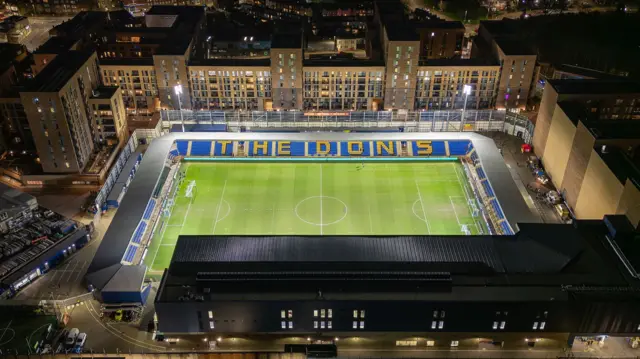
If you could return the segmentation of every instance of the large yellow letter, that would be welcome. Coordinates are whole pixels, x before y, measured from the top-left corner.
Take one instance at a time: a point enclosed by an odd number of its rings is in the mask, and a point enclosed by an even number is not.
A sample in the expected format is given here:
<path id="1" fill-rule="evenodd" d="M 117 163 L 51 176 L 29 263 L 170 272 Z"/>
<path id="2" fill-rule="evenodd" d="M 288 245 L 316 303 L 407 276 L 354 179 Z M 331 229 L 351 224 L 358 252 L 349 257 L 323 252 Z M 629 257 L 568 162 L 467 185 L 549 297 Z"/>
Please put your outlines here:
<path id="1" fill-rule="evenodd" d="M 291 155 L 290 149 L 290 145 L 291 145 L 290 141 L 279 141 L 277 147 L 278 155 Z"/>
<path id="2" fill-rule="evenodd" d="M 431 155 L 432 153 L 432 148 L 431 141 L 418 141 L 417 140 L 416 145 L 418 149 L 417 154 L 420 155 Z"/>
<path id="3" fill-rule="evenodd" d="M 216 141 L 220 144 L 221 148 L 221 153 L 222 155 L 226 155 L 227 154 L 226 151 L 228 145 L 232 143 L 232 141 L 224 140 L 219 140 L 221 141 Z"/>
<path id="4" fill-rule="evenodd" d="M 394 155 L 394 142 L 389 140 L 386 144 L 384 141 L 376 141 L 377 151 L 377 155 L 381 155 L 383 148 L 387 153 L 389 155 Z"/>
<path id="5" fill-rule="evenodd" d="M 349 155 L 361 155 L 363 152 L 363 143 L 358 141 L 359 142 L 348 142 L 347 150 Z M 354 145 L 356 146 L 354 149 Z"/>
<path id="6" fill-rule="evenodd" d="M 258 155 L 258 150 L 261 149 L 262 149 L 263 155 L 267 155 L 268 153 L 268 144 L 270 144 L 266 141 L 261 142 L 257 141 L 256 141 L 252 144 L 254 144 L 253 149 L 253 155 Z"/>
<path id="7" fill-rule="evenodd" d="M 316 155 L 325 155 L 330 153 L 330 143 L 327 141 L 317 141 L 316 144 Z"/>

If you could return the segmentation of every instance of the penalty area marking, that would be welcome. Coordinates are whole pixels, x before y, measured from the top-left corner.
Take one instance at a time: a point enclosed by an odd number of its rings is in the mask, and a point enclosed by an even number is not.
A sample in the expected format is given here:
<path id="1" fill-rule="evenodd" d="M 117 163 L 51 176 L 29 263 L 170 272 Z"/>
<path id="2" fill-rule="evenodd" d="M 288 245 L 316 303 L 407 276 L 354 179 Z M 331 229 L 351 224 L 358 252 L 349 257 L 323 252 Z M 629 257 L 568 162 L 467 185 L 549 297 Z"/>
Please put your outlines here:
<path id="1" fill-rule="evenodd" d="M 12 320 L 10 320 L 6 327 L 2 330 L 2 334 L 0 336 L 0 345 L 5 345 L 11 342 L 15 336 L 15 332 L 16 331 L 11 328 L 10 327 L 12 323 Z M 10 339 L 5 339 L 5 337 L 8 331 L 11 331 L 11 337 L 7 337 Z"/>
<path id="2" fill-rule="evenodd" d="M 348 206 L 341 200 L 335 197 L 327 196 L 310 196 L 300 201 L 296 206 L 294 210 L 295 215 L 302 221 L 308 224 L 322 227 L 335 224 L 343 220 L 347 216 L 348 210 Z M 338 219 L 332 222 L 328 223 L 322 223 L 323 218 L 322 213 L 320 215 L 321 223 L 316 223 L 306 220 L 300 216 L 298 210 L 300 205 L 307 201 L 316 198 L 320 199 L 321 203 L 325 199 L 331 199 L 336 201 L 342 204 L 344 208 L 343 215 Z"/>

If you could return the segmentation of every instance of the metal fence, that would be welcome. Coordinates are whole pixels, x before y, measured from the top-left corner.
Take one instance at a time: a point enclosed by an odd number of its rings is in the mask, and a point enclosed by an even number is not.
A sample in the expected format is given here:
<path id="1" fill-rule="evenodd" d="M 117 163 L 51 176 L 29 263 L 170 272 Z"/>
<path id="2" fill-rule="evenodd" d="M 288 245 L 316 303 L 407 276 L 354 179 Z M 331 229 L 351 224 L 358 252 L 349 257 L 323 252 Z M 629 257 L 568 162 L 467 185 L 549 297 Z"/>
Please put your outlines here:
<path id="1" fill-rule="evenodd" d="M 256 128 L 293 129 L 298 129 L 302 131 L 306 129 L 330 129 L 397 128 L 408 132 L 487 131 L 502 131 L 521 137 L 525 142 L 529 143 L 533 134 L 533 125 L 527 117 L 511 112 L 496 110 L 483 110 L 411 111 L 377 111 L 313 112 L 291 111 L 218 111 L 166 110 L 161 112 L 162 127 L 166 129 L 174 125 L 226 125 L 230 131 L 252 130 Z"/>

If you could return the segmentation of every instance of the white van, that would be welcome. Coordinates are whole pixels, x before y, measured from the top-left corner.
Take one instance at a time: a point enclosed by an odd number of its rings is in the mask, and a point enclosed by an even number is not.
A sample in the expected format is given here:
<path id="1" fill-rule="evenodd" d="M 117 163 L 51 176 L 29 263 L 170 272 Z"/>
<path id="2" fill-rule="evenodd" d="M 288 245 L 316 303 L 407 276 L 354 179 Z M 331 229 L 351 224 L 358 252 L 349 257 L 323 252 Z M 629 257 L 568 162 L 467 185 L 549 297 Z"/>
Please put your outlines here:
<path id="1" fill-rule="evenodd" d="M 79 334 L 80 333 L 78 328 L 72 328 L 67 335 L 65 342 L 65 345 L 68 347 L 74 346 L 76 340 Z"/>

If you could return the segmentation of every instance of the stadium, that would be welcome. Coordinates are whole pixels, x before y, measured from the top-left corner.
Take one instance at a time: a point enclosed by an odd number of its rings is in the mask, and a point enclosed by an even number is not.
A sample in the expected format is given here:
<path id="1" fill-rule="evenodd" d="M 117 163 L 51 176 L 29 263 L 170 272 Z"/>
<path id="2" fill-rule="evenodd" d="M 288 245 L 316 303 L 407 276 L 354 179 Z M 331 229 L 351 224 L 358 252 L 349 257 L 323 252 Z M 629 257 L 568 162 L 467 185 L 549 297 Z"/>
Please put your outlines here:
<path id="1" fill-rule="evenodd" d="M 614 238 L 631 232 L 613 218 L 609 224 L 542 225 L 525 202 L 493 140 L 477 133 L 367 133 L 321 132 L 291 133 L 175 132 L 154 139 L 148 148 L 88 271 L 87 281 L 95 287 L 106 309 L 145 304 L 153 281 L 160 281 L 154 302 L 160 331 L 167 333 L 265 334 L 368 335 L 390 332 L 528 332 L 532 330 L 565 333 L 631 330 L 635 319 L 624 319 L 625 326 L 602 327 L 597 316 L 581 321 L 584 311 L 602 312 L 602 303 L 592 303 L 565 288 L 573 283 L 624 286 L 625 281 L 617 269 L 622 253 L 601 252 L 607 228 L 615 228 Z M 614 317 L 637 316 L 632 306 L 618 305 Z"/>

